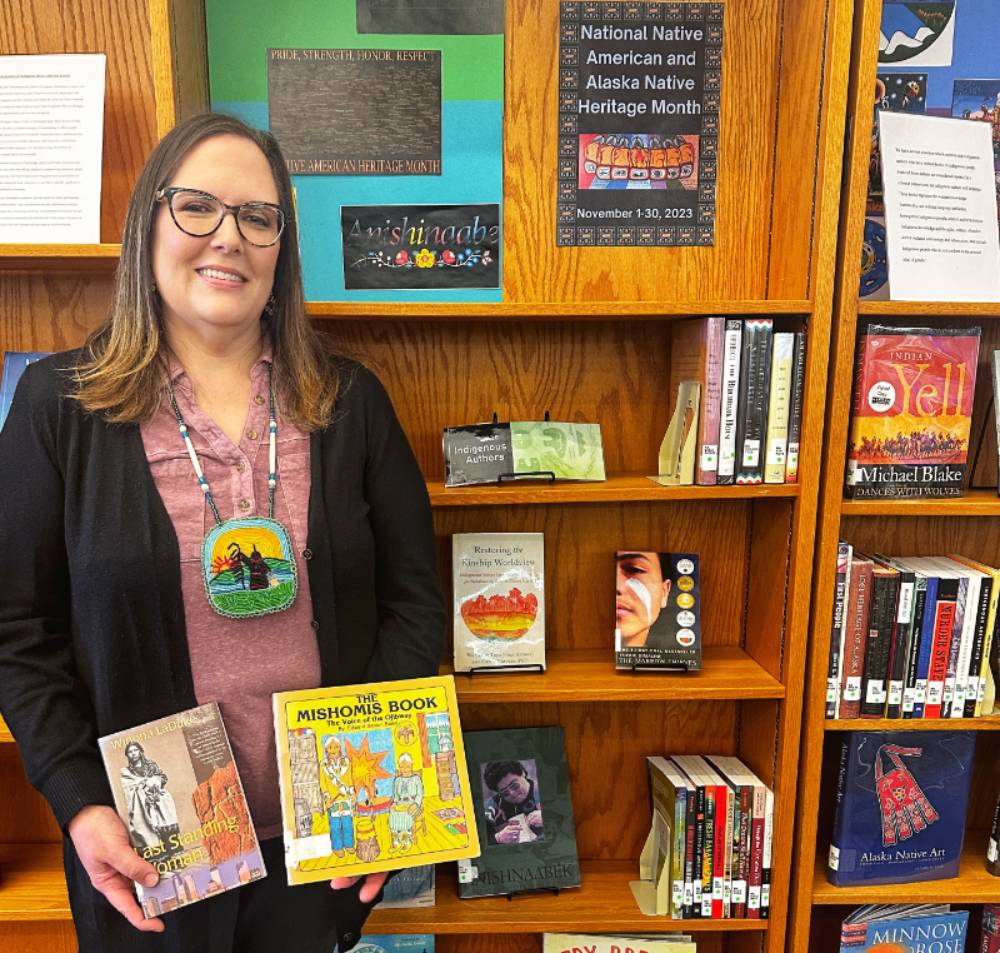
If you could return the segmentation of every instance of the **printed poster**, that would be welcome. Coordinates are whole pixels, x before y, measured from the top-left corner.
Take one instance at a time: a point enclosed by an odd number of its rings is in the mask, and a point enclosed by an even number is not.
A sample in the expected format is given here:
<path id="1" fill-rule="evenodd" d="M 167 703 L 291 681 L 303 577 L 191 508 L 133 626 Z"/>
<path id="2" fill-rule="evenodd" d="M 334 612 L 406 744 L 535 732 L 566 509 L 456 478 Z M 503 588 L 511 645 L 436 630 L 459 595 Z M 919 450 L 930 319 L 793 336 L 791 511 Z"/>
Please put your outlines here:
<path id="1" fill-rule="evenodd" d="M 504 32 L 504 0 L 357 0 L 357 28 L 359 33 L 396 34 L 499 34 Z"/>
<path id="2" fill-rule="evenodd" d="M 696 2 L 668 3 L 582 3 L 565 0 L 560 5 L 559 139 L 557 217 L 557 245 L 713 245 L 714 231 L 723 31 L 723 4 Z"/>

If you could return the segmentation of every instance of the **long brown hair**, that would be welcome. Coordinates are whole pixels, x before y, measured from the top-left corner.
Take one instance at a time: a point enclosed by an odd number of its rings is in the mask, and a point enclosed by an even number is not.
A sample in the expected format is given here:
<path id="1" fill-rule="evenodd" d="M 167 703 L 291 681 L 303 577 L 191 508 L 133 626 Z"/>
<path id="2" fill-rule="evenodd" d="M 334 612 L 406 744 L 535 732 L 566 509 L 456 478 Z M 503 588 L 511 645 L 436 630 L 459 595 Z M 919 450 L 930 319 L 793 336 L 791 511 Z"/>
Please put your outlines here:
<path id="1" fill-rule="evenodd" d="M 90 335 L 75 371 L 75 396 L 84 408 L 112 422 L 138 422 L 151 418 L 160 404 L 165 375 L 162 351 L 165 346 L 160 305 L 153 278 L 151 251 L 152 224 L 157 207 L 155 192 L 164 187 L 188 152 L 201 141 L 217 135 L 238 135 L 256 144 L 268 160 L 286 221 L 281 238 L 272 292 L 273 307 L 266 319 L 272 343 L 274 382 L 282 414 L 304 430 L 317 430 L 330 422 L 337 391 L 337 373 L 321 335 L 315 331 L 305 313 L 292 183 L 277 141 L 270 133 L 252 128 L 235 117 L 209 113 L 190 118 L 173 128 L 156 146 L 146 162 L 132 193 L 126 218 L 112 301 L 104 323 Z"/>

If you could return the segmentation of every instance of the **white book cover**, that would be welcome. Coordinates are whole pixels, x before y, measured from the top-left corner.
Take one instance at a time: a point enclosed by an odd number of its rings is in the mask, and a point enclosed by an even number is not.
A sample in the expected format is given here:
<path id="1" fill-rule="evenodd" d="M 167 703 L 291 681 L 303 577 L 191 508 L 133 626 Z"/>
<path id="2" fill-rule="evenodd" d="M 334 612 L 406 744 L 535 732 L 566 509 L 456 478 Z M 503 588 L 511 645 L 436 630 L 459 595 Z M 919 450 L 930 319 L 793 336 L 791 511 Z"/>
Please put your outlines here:
<path id="1" fill-rule="evenodd" d="M 480 668 L 545 668 L 544 538 L 542 533 L 484 533 L 480 534 L 454 534 L 453 540 L 454 660 L 455 672 L 465 672 Z"/>

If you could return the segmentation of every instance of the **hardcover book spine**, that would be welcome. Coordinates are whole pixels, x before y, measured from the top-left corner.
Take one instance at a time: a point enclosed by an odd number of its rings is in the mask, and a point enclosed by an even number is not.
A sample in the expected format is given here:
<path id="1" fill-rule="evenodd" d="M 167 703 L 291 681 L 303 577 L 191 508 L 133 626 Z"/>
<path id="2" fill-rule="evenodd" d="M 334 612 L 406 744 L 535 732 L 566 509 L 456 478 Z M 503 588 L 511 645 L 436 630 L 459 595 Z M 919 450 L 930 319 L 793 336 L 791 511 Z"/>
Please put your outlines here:
<path id="1" fill-rule="evenodd" d="M 715 831 L 717 820 L 716 790 L 714 784 L 705 784 L 705 831 L 703 843 L 702 866 L 702 908 L 701 915 L 704 919 L 712 917 L 714 867 L 715 855 Z"/>
<path id="2" fill-rule="evenodd" d="M 761 919 L 768 919 L 770 907 L 770 893 L 772 866 L 773 832 L 773 820 L 774 798 L 773 791 L 765 788 L 765 820 L 762 865 L 761 900 Z"/>
<path id="3" fill-rule="evenodd" d="M 696 781 L 696 803 L 697 807 L 692 875 L 692 899 L 693 907 L 692 914 L 694 918 L 701 918 L 703 914 L 703 874 L 706 831 L 706 814 L 707 806 L 706 789 L 704 785 Z"/>
<path id="4" fill-rule="evenodd" d="M 742 339 L 742 319 L 727 319 L 725 324 L 723 374 L 718 484 L 731 484 L 735 483 L 739 400 L 741 373 Z"/>
<path id="5" fill-rule="evenodd" d="M 695 788 L 688 788 L 686 801 L 687 805 L 685 825 L 684 870 L 684 919 L 690 919 L 694 917 L 694 876 L 695 866 L 696 832 L 698 819 L 697 792 Z"/>
<path id="6" fill-rule="evenodd" d="M 735 863 L 735 873 L 732 889 L 733 902 L 732 917 L 740 919 L 747 917 L 747 897 L 750 861 L 753 789 L 750 784 L 740 784 L 738 788 L 739 796 L 739 820 L 736 833 L 736 840 L 737 859 Z"/>
<path id="7" fill-rule="evenodd" d="M 895 628 L 898 580 L 895 576 L 876 570 L 873 575 L 873 591 L 862 686 L 862 701 L 860 714 L 862 718 L 880 718 L 884 715 L 887 698 L 886 688 L 888 673 L 890 650 Z"/>
<path id="8" fill-rule="evenodd" d="M 860 714 L 864 653 L 870 609 L 870 593 L 874 564 L 869 560 L 853 559 L 851 566 L 851 575 L 848 596 L 848 614 L 845 623 L 845 634 L 842 667 L 841 698 L 838 717 L 842 719 L 858 718 Z"/>
<path id="9" fill-rule="evenodd" d="M 790 410 L 794 352 L 794 333 L 776 333 L 773 337 L 773 343 L 764 471 L 764 483 L 784 484 L 787 460 L 788 428 Z"/>
<path id="10" fill-rule="evenodd" d="M 792 394 L 789 420 L 787 457 L 785 479 L 786 483 L 797 483 L 800 455 L 801 430 L 804 395 L 805 360 L 806 354 L 806 332 L 795 332 L 795 352 L 792 377 Z"/>
<path id="11" fill-rule="evenodd" d="M 975 575 L 968 577 L 968 588 L 965 600 L 964 620 L 956 665 L 955 680 L 955 690 L 949 715 L 954 719 L 961 719 L 965 717 L 965 705 L 970 690 L 969 679 L 970 662 L 981 623 L 985 627 L 985 619 L 988 612 L 988 603 L 984 605 L 982 599 L 985 580 L 982 576 Z"/>
<path id="12" fill-rule="evenodd" d="M 715 788 L 715 824 L 713 850 L 713 873 L 711 914 L 713 919 L 722 919 L 725 914 L 726 872 L 731 834 L 731 806 L 730 791 L 725 784 L 717 784 Z"/>
<path id="13" fill-rule="evenodd" d="M 958 587 L 958 579 L 940 578 L 938 585 L 938 597 L 936 601 L 932 644 L 927 684 L 927 700 L 924 710 L 924 718 L 941 718 L 944 690 L 948 661 L 957 605 Z"/>
<path id="14" fill-rule="evenodd" d="M 944 689 L 942 699 L 941 718 L 950 718 L 953 703 L 958 700 L 958 664 L 966 631 L 970 580 L 961 577 L 958 581 L 958 591 L 954 621 L 949 646 Z M 961 699 L 964 710 L 964 692 Z"/>
<path id="15" fill-rule="evenodd" d="M 734 880 L 737 876 L 739 848 L 738 838 L 739 834 L 739 796 L 736 788 L 729 788 L 728 795 L 725 878 L 724 905 L 723 914 L 724 918 L 732 918 Z"/>
<path id="16" fill-rule="evenodd" d="M 839 718 L 847 612 L 847 605 L 850 582 L 853 546 L 841 540 L 838 545 L 837 570 L 835 593 L 833 628 L 831 635 L 830 653 L 826 702 L 826 718 Z"/>
<path id="17" fill-rule="evenodd" d="M 987 685 L 991 678 L 990 666 L 994 663 L 993 657 L 1000 639 L 997 633 L 997 628 L 1000 624 L 1000 604 L 994 613 L 993 624 L 987 626 L 986 638 L 983 648 L 983 656 L 980 670 L 977 697 L 975 711 L 975 716 L 979 717 L 982 713 Z M 995 583 L 995 588 L 1000 587 L 1000 578 L 996 578 Z"/>
<path id="18" fill-rule="evenodd" d="M 718 481 L 720 432 L 721 424 L 725 330 L 726 319 L 719 317 L 708 317 L 707 321 L 707 350 L 705 374 L 705 390 L 702 396 L 700 441 L 696 477 L 698 485 L 715 485 Z"/>
<path id="19" fill-rule="evenodd" d="M 748 883 L 747 919 L 761 919 L 760 911 L 766 804 L 766 789 L 761 785 L 754 785 L 751 827 L 750 865 Z"/>
<path id="20" fill-rule="evenodd" d="M 913 621 L 915 573 L 901 569 L 899 576 L 898 606 L 890 649 L 889 674 L 886 708 L 886 718 L 897 719 L 902 718 L 902 710 L 906 669 L 906 653 Z"/>
<path id="21" fill-rule="evenodd" d="M 923 574 L 915 573 L 914 603 L 906 650 L 902 713 L 902 718 L 913 718 L 916 698 L 916 686 L 924 612 L 927 593 L 927 579 Z"/>
<path id="22" fill-rule="evenodd" d="M 968 718 L 974 717 L 979 693 L 979 677 L 983 656 L 983 652 L 987 639 L 987 630 L 992 617 L 995 612 L 995 579 L 988 575 L 981 580 L 979 608 L 967 672 L 966 694 L 963 717 Z"/>
<path id="23" fill-rule="evenodd" d="M 992 823 L 987 841 L 986 861 L 989 872 L 992 876 L 1000 877 L 1000 794 L 998 796 Z"/>
<path id="24" fill-rule="evenodd" d="M 773 321 L 769 319 L 748 319 L 744 324 L 741 366 L 741 381 L 738 416 L 736 484 L 758 484 L 762 482 L 763 445 L 766 434 L 766 413 L 769 390 L 773 333 Z"/>
<path id="25" fill-rule="evenodd" d="M 675 792 L 671 863 L 672 881 L 670 912 L 672 919 L 682 919 L 684 915 L 684 873 L 686 826 L 687 788 L 677 783 Z"/>
<path id="26" fill-rule="evenodd" d="M 917 661 L 913 718 L 925 718 L 929 670 L 934 641 L 937 599 L 939 580 L 934 576 L 928 576 L 919 645 L 919 652 Z"/>

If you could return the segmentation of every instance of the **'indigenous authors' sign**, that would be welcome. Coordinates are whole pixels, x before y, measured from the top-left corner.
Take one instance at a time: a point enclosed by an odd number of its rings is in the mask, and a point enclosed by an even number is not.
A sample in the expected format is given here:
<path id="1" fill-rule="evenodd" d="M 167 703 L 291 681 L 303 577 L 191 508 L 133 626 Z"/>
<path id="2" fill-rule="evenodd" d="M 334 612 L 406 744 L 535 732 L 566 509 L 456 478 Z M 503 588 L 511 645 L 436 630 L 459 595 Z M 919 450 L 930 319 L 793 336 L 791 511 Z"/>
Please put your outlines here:
<path id="1" fill-rule="evenodd" d="M 723 31 L 723 3 L 713 2 L 582 2 L 563 0 L 560 6 L 560 65 L 557 245 L 714 245 L 714 231 Z"/>

